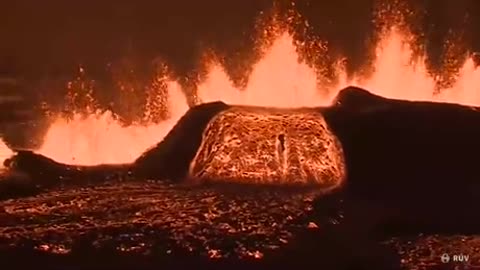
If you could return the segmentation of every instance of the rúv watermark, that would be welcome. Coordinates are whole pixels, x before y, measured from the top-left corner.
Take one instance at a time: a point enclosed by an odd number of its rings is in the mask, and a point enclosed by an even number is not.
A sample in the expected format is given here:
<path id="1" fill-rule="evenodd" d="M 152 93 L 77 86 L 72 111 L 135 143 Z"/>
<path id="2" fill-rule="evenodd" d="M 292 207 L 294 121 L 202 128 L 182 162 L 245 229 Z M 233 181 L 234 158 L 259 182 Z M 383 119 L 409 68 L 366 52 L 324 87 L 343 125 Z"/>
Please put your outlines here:
<path id="1" fill-rule="evenodd" d="M 469 262 L 470 256 L 467 254 L 460 253 L 454 254 L 445 253 L 440 256 L 440 258 L 441 262 L 446 264 L 447 263 L 467 263 Z"/>

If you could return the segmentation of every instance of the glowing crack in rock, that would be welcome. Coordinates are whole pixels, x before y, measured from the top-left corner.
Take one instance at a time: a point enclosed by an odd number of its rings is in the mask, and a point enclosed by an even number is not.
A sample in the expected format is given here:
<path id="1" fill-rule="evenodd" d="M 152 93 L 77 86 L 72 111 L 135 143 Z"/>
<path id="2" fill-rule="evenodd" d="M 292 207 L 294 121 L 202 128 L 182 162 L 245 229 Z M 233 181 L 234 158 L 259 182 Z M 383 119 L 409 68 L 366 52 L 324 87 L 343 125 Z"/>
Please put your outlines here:
<path id="1" fill-rule="evenodd" d="M 209 123 L 203 134 L 202 142 L 190 167 L 190 176 L 194 179 L 205 179 L 209 181 L 221 181 L 249 183 L 276 184 L 314 184 L 329 188 L 340 186 L 346 176 L 343 153 L 340 143 L 330 130 L 321 114 L 312 108 L 288 109 L 236 106 L 221 113 L 213 118 Z"/>

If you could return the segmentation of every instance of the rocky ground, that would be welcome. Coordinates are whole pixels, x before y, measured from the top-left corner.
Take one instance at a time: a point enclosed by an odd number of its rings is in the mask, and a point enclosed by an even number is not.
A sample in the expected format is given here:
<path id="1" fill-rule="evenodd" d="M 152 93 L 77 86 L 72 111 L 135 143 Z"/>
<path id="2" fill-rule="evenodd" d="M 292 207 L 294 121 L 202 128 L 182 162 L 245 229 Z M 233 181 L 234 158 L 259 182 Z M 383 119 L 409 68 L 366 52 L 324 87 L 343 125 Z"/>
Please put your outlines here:
<path id="1" fill-rule="evenodd" d="M 297 236 L 322 230 L 322 225 L 315 221 L 311 202 L 315 193 L 303 191 L 250 189 L 238 187 L 219 188 L 176 186 L 155 182 L 142 183 L 132 182 L 112 182 L 95 186 L 60 188 L 32 197 L 0 201 L 0 255 L 6 259 L 18 258 L 18 265 L 42 263 L 59 268 L 73 265 L 82 268 L 105 266 L 101 268 L 133 266 L 137 268 L 184 264 L 198 265 L 204 263 L 221 265 L 226 262 L 238 264 L 260 265 L 265 261 L 288 260 L 288 254 L 292 254 L 290 260 L 300 260 L 292 248 L 305 249 L 305 258 L 301 259 L 304 264 L 318 265 L 318 261 L 347 257 L 353 254 L 334 255 L 299 242 Z M 415 237 L 390 238 L 382 244 L 386 248 L 393 248 L 401 257 L 401 267 L 407 269 L 480 269 L 480 236 L 454 236 L 420 235 Z M 470 255 L 468 263 L 441 263 L 440 257 L 442 253 Z M 392 258 L 392 270 L 396 264 Z M 152 257 L 156 258 L 154 262 L 150 261 Z"/>
<path id="2" fill-rule="evenodd" d="M 480 235 L 463 235 L 447 236 L 437 235 L 417 235 L 419 236 L 408 238 L 392 238 L 386 242 L 388 246 L 392 246 L 402 257 L 401 262 L 407 269 L 480 269 Z M 469 255 L 468 262 L 451 262 L 446 264 L 441 262 L 441 256 L 447 254 L 451 257 L 455 255 Z"/>

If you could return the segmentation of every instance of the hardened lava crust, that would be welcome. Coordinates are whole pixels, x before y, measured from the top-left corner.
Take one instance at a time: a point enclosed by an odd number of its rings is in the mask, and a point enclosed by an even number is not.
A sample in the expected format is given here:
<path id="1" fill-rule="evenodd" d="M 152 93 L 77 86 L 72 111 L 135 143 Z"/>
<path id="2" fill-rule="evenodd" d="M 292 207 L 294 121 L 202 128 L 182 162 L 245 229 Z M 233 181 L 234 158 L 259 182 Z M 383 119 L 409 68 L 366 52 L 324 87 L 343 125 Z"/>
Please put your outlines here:
<path id="1" fill-rule="evenodd" d="M 322 236 L 327 230 L 313 205 L 315 193 L 286 190 L 259 190 L 244 188 L 181 187 L 156 181 L 140 182 L 120 182 L 114 181 L 95 186 L 55 189 L 34 197 L 4 201 L 0 202 L 0 258 L 17 261 L 12 265 L 29 266 L 40 263 L 53 265 L 57 267 L 77 267 L 89 269 L 127 267 L 142 268 L 192 266 L 204 264 L 208 266 L 252 267 L 265 268 L 290 264 L 330 267 L 343 270 L 349 260 L 378 269 L 397 269 L 424 269 L 447 266 L 440 263 L 440 256 L 444 253 L 470 255 L 468 264 L 450 264 L 446 267 L 480 266 L 480 237 L 463 235 L 448 236 L 436 235 L 416 235 L 405 238 L 390 238 L 379 245 L 401 255 L 388 257 L 362 244 L 353 242 L 344 247 L 336 247 L 342 238 Z M 332 216 L 330 222 L 341 222 L 341 218 Z M 384 256 L 383 262 L 375 256 Z M 22 257 L 31 259 L 21 261 Z"/>
<path id="2" fill-rule="evenodd" d="M 92 248 L 105 248 L 109 246 L 118 252 L 145 254 L 161 250 L 166 254 L 181 250 L 214 258 L 236 257 L 243 258 L 261 258 L 265 252 L 277 249 L 291 241 L 292 235 L 299 229 L 308 225 L 305 214 L 312 210 L 310 205 L 314 195 L 307 192 L 290 192 L 279 190 L 268 190 L 261 191 L 245 188 L 240 192 L 224 188 L 220 190 L 211 188 L 181 187 L 152 181 L 145 183 L 107 183 L 97 186 L 53 190 L 35 197 L 0 202 L 0 247 L 5 248 L 13 244 L 22 245 L 29 243 L 34 249 L 59 254 L 68 254 L 82 238 L 93 237 Z"/>

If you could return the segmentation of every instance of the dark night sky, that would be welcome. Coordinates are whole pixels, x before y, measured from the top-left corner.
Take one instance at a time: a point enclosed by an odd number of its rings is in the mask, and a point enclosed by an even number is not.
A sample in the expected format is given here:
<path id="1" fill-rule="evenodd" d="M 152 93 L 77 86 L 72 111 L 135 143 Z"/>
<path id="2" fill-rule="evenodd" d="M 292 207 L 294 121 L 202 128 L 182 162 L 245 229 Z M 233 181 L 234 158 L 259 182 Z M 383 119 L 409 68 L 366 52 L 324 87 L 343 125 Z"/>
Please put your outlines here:
<path id="1" fill-rule="evenodd" d="M 21 76 L 34 77 L 69 73 L 80 64 L 85 65 L 92 73 L 101 72 L 106 63 L 124 57 L 131 57 L 142 63 L 161 55 L 180 74 L 184 74 L 193 69 L 204 44 L 211 46 L 229 53 L 245 51 L 250 46 L 249 37 L 255 19 L 261 10 L 266 10 L 273 5 L 271 0 L 177 0 L 173 1 L 155 0 L 139 0 L 133 1 L 119 0 L 85 1 L 61 0 L 18 0 L 12 1 L 0 0 L 0 72 L 17 74 Z M 299 11 L 313 26 L 316 34 L 329 42 L 333 50 L 348 56 L 352 65 L 358 65 L 365 61 L 366 41 L 372 34 L 372 13 L 374 0 L 320 0 L 302 1 L 298 0 L 296 5 Z M 480 1 L 472 0 L 411 0 L 417 8 L 424 9 L 427 13 L 421 20 L 421 30 L 425 33 L 429 50 L 434 56 L 438 53 L 449 29 L 465 33 L 464 37 L 470 50 L 480 51 L 480 36 L 474 26 L 480 24 Z"/>

